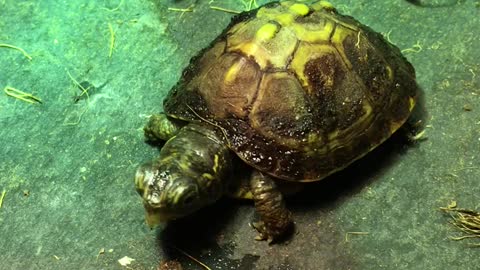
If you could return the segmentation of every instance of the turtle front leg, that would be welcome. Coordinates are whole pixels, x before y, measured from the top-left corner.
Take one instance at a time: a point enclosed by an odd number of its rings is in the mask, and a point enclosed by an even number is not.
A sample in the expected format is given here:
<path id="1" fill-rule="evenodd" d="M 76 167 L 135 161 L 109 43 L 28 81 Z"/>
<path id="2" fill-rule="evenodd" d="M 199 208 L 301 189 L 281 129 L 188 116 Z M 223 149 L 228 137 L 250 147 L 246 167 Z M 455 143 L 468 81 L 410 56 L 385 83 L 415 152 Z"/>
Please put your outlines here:
<path id="1" fill-rule="evenodd" d="M 169 140 L 171 138 L 178 133 L 181 128 L 186 124 L 181 121 L 169 118 L 163 113 L 159 114 L 155 114 L 150 117 L 149 121 L 144 128 L 144 133 L 147 140 L 148 141 L 153 143 L 157 143 Z"/>
<path id="2" fill-rule="evenodd" d="M 260 221 L 252 224 L 252 225 L 260 234 L 254 239 L 259 240 L 266 240 L 270 243 L 283 235 L 292 224 L 292 216 L 290 211 L 285 206 L 282 194 L 277 188 L 273 179 L 269 176 L 257 171 L 254 171 L 250 182 L 250 186 L 256 210 L 260 216 Z"/>

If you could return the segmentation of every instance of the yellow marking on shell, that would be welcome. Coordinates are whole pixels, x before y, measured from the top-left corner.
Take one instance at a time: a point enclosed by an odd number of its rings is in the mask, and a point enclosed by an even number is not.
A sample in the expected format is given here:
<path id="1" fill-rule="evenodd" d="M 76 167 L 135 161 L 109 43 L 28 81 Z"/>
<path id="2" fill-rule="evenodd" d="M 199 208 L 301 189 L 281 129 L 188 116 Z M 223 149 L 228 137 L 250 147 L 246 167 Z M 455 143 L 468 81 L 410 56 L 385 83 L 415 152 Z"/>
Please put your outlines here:
<path id="1" fill-rule="evenodd" d="M 360 117 L 359 117 L 357 121 L 353 123 L 352 124 L 350 127 L 351 129 L 360 130 L 359 126 L 363 126 L 366 123 L 371 121 L 373 116 L 373 109 L 370 103 L 369 103 L 365 101 L 362 107 L 363 111 L 363 115 Z"/>
<path id="2" fill-rule="evenodd" d="M 268 41 L 275 37 L 276 34 L 278 30 L 278 26 L 276 24 L 270 23 L 268 23 L 264 25 L 258 30 L 257 31 L 255 35 L 255 39 L 261 41 Z"/>
<path id="3" fill-rule="evenodd" d="M 398 130 L 403 124 L 403 122 L 391 122 L 390 125 L 390 133 L 392 134 Z"/>
<path id="4" fill-rule="evenodd" d="M 363 109 L 365 113 L 364 112 L 364 117 L 367 117 L 371 116 L 373 110 L 371 106 L 368 104 L 364 104 Z M 361 118 L 362 120 L 363 118 L 363 117 Z"/>
<path id="5" fill-rule="evenodd" d="M 259 49 L 259 45 L 254 42 L 248 42 L 246 43 L 240 45 L 242 46 L 239 46 L 239 49 L 245 53 L 250 56 L 251 55 L 256 55 L 256 53 Z"/>
<path id="6" fill-rule="evenodd" d="M 288 26 L 292 24 L 295 18 L 296 17 L 292 14 L 288 13 L 283 13 L 285 14 L 280 14 L 274 17 L 274 20 L 278 22 L 280 25 L 284 26 Z"/>
<path id="7" fill-rule="evenodd" d="M 278 22 L 281 26 L 288 26 L 292 24 L 294 22 L 295 18 L 301 15 L 297 12 L 289 9 L 285 10 L 285 8 L 291 8 L 292 4 L 291 2 L 281 2 L 282 7 L 285 7 L 283 8 L 268 8 L 264 7 L 259 9 L 257 12 L 256 17 L 260 19 L 265 19 L 266 21 L 271 20 Z"/>
<path id="8" fill-rule="evenodd" d="M 416 102 L 415 98 L 413 97 L 409 97 L 409 111 L 412 111 L 414 109 Z"/>
<path id="9" fill-rule="evenodd" d="M 304 16 L 308 14 L 310 10 L 310 9 L 307 5 L 300 3 L 296 3 L 292 5 L 291 5 L 289 9 L 292 12 L 297 14 L 301 16 Z"/>
<path id="10" fill-rule="evenodd" d="M 334 6 L 330 2 L 322 0 L 312 4 L 311 7 L 316 11 L 318 11 L 324 9 L 328 11 L 333 11 L 335 10 Z"/>
<path id="11" fill-rule="evenodd" d="M 305 41 L 309 43 L 316 43 L 324 41 L 328 41 L 329 38 L 331 34 L 334 29 L 334 24 L 331 20 L 326 20 L 323 28 L 316 30 L 311 30 L 307 29 L 304 25 L 300 24 L 293 24 L 293 29 L 296 35 L 300 40 Z"/>
<path id="12" fill-rule="evenodd" d="M 334 48 L 328 44 L 308 44 L 304 43 L 299 46 L 291 63 L 291 68 L 297 75 L 300 80 L 301 84 L 306 88 L 309 94 L 311 94 L 311 88 L 305 75 L 305 67 L 306 63 L 313 59 L 318 59 L 323 55 L 331 53 L 335 53 Z"/>
<path id="13" fill-rule="evenodd" d="M 362 107 L 363 107 L 363 115 L 351 126 L 363 123 L 366 121 L 368 121 L 368 119 L 372 117 L 373 113 L 373 109 L 371 105 L 367 102 L 365 102 Z"/>
<path id="14" fill-rule="evenodd" d="M 226 84 L 230 84 L 234 82 L 237 76 L 237 75 L 241 69 L 241 66 L 239 62 L 234 62 L 225 74 L 224 81 Z"/>
<path id="15" fill-rule="evenodd" d="M 214 173 L 217 173 L 218 172 L 219 164 L 219 157 L 216 153 L 214 156 L 214 164 L 213 169 Z"/>
<path id="16" fill-rule="evenodd" d="M 347 28 L 342 25 L 337 24 L 334 33 L 331 38 L 331 42 L 335 44 L 337 48 L 343 48 L 343 42 L 347 37 L 348 36 L 353 34 L 355 30 L 356 29 L 353 29 Z M 352 65 L 351 63 L 348 59 L 345 54 L 345 50 L 341 49 L 340 49 L 338 50 L 337 50 L 342 58 L 348 69 L 352 69 Z M 356 38 L 358 41 L 358 36 Z"/>
<path id="17" fill-rule="evenodd" d="M 355 28 L 348 28 L 346 27 L 342 24 L 337 24 L 337 26 L 334 33 L 331 38 L 331 41 L 336 44 L 342 45 L 343 41 L 345 40 L 347 36 L 352 35 L 352 33 L 357 32 L 357 29 Z M 358 40 L 358 36 L 356 36 L 355 39 Z"/>
<path id="18" fill-rule="evenodd" d="M 373 116 L 372 112 L 373 110 L 370 104 L 367 103 L 363 105 L 363 109 L 364 113 L 358 120 L 351 124 L 348 128 L 341 130 L 337 130 L 333 131 L 328 134 L 328 146 L 323 153 L 327 153 L 327 152 L 349 144 L 352 138 L 352 135 L 358 134 L 359 132 L 363 132 L 368 127 L 372 120 Z M 372 147 L 369 151 L 373 149 Z"/>
<path id="19" fill-rule="evenodd" d="M 268 9 L 265 7 L 261 7 L 257 12 L 256 17 L 258 18 L 269 17 L 269 13 L 270 9 Z"/>
<path id="20" fill-rule="evenodd" d="M 261 7 L 257 12 L 256 16 L 257 18 L 267 20 L 265 21 L 271 20 L 275 20 L 276 17 L 286 13 L 282 13 L 278 8 L 273 8 Z"/>
<path id="21" fill-rule="evenodd" d="M 393 72 L 392 68 L 388 65 L 386 67 L 387 77 L 389 81 L 392 81 L 393 79 Z"/>
<path id="22" fill-rule="evenodd" d="M 266 67 L 267 63 L 267 59 L 264 57 L 259 57 L 265 55 L 264 51 L 263 53 L 263 48 L 258 45 L 255 41 L 251 41 L 253 42 L 247 42 L 231 48 L 233 50 L 238 50 L 242 51 L 245 55 L 250 56 L 254 56 L 256 63 L 262 68 Z"/>

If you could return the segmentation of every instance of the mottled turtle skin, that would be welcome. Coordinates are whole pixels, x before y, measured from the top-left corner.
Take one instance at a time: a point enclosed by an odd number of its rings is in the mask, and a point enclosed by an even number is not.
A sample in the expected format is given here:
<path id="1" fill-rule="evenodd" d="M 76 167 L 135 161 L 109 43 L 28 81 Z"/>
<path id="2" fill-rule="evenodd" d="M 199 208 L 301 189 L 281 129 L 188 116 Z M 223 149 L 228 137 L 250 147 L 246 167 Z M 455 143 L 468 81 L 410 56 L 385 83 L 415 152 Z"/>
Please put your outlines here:
<path id="1" fill-rule="evenodd" d="M 397 48 L 388 42 L 379 34 L 350 17 L 341 15 L 328 2 L 320 1 L 310 5 L 289 1 L 278 3 L 272 3 L 235 17 L 223 33 L 195 57 L 184 71 L 180 80 L 164 100 L 164 114 L 152 116 L 145 129 L 146 137 L 152 141 L 166 141 L 159 158 L 139 169 L 136 176 L 136 186 L 144 201 L 148 222 L 152 224 L 184 216 L 216 200 L 226 193 L 252 198 L 261 219 L 255 226 L 260 233 L 259 239 L 271 240 L 282 234 L 291 222 L 291 213 L 284 207 L 282 195 L 275 182 L 306 182 L 317 181 L 347 166 L 367 153 L 387 139 L 406 121 L 415 105 L 417 88 L 414 69 Z M 252 168 L 252 175 L 246 180 L 237 180 L 232 173 L 235 155 Z"/>

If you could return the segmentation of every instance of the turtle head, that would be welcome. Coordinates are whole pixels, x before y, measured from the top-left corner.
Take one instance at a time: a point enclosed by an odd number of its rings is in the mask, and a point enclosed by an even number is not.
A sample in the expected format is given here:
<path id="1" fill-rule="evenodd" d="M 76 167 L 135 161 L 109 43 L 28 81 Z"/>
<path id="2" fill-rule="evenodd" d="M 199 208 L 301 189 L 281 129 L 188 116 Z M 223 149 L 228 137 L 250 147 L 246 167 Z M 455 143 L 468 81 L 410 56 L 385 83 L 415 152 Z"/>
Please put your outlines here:
<path id="1" fill-rule="evenodd" d="M 217 137 L 216 132 L 207 126 L 191 124 L 184 127 L 173 137 L 166 142 L 161 149 L 159 157 L 151 163 L 142 166 L 136 171 L 135 182 L 136 188 L 142 198 L 146 212 L 146 221 L 151 227 L 159 223 L 182 217 L 194 212 L 199 209 L 216 201 L 225 193 L 232 167 L 230 150 L 221 139 Z"/>
<path id="2" fill-rule="evenodd" d="M 208 200 L 201 196 L 200 189 L 196 180 L 187 176 L 181 175 L 177 173 L 172 173 L 167 170 L 163 170 L 156 168 L 150 164 L 145 164 L 138 168 L 135 177 L 135 185 L 138 193 L 142 196 L 144 205 L 146 212 L 146 219 L 148 226 L 153 227 L 162 222 L 164 222 L 185 216 L 197 210 L 207 204 Z"/>

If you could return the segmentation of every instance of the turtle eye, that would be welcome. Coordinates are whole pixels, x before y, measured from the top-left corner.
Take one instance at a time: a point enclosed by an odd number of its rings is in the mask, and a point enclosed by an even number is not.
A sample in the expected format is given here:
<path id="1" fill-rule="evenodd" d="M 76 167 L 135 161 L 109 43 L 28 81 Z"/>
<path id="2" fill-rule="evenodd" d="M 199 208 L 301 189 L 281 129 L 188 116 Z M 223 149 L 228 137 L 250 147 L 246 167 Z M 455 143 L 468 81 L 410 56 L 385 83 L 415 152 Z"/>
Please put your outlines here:
<path id="1" fill-rule="evenodd" d="M 197 200 L 196 199 L 198 198 L 198 194 L 196 190 L 197 189 L 191 188 L 190 189 L 185 191 L 182 195 L 180 200 L 180 204 L 184 206 L 189 207 L 193 205 Z"/>
<path id="2" fill-rule="evenodd" d="M 182 203 L 184 206 L 188 206 L 192 204 L 195 200 L 195 193 L 191 193 L 191 192 L 187 194 L 182 198 Z"/>
<path id="3" fill-rule="evenodd" d="M 192 203 L 194 200 L 194 194 L 188 194 L 183 200 L 183 204 L 187 206 L 191 204 L 192 204 Z"/>

